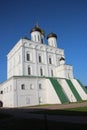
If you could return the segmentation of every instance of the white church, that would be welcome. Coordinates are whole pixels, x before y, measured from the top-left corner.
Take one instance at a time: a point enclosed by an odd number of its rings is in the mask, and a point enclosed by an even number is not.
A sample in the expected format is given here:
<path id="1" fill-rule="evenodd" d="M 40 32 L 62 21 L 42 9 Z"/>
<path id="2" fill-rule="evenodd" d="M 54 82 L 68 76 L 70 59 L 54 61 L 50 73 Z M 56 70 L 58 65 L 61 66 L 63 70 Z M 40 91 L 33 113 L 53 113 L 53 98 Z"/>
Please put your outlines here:
<path id="1" fill-rule="evenodd" d="M 82 85 L 80 81 L 74 78 L 73 73 L 73 69 L 71 65 L 67 65 L 65 61 L 65 57 L 63 49 L 58 48 L 57 39 L 57 35 L 54 33 L 49 33 L 47 37 L 48 44 L 45 44 L 45 35 L 43 29 L 41 29 L 38 25 L 34 25 L 36 26 L 30 31 L 31 36 L 31 40 L 26 37 L 19 40 L 8 54 L 7 57 L 7 80 L 2 83 L 0 83 L 0 106 L 3 107 L 14 107 L 31 106 L 45 104 L 61 104 L 80 101 L 83 100 L 87 100 L 87 94 L 86 90 Z"/>

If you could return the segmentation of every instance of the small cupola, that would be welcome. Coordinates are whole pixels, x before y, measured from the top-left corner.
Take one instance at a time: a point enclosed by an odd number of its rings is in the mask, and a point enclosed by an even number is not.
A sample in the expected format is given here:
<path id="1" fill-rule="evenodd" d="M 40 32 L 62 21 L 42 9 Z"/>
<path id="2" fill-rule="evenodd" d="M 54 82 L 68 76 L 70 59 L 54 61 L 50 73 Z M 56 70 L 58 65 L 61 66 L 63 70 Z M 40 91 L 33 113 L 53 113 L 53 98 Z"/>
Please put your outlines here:
<path id="1" fill-rule="evenodd" d="M 65 59 L 66 58 L 62 57 L 60 59 L 61 62 L 62 60 L 65 61 Z"/>
<path id="2" fill-rule="evenodd" d="M 44 43 L 44 36 L 45 34 L 43 29 L 42 29 L 37 25 L 35 25 L 35 27 L 31 29 L 30 33 L 31 35 L 31 40 L 36 42 L 43 43 Z"/>
<path id="3" fill-rule="evenodd" d="M 61 57 L 59 61 L 60 61 L 60 65 L 66 64 L 65 63 L 65 58 L 63 57 Z"/>
<path id="4" fill-rule="evenodd" d="M 50 46 L 57 47 L 57 35 L 56 34 L 51 32 L 51 33 L 47 35 L 48 45 Z"/>

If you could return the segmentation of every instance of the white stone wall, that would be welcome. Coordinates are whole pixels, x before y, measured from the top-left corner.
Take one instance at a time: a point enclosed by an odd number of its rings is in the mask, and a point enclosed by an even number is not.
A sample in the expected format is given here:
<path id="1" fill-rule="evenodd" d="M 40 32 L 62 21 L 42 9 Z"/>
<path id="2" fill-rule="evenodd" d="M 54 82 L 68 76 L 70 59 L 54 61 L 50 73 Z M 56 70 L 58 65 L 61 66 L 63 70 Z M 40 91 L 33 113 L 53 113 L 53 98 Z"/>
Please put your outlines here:
<path id="1" fill-rule="evenodd" d="M 0 100 L 2 103 L 3 99 L 3 89 L 1 83 L 0 85 Z"/>
<path id="2" fill-rule="evenodd" d="M 19 77 L 15 79 L 16 86 L 15 93 L 15 106 L 19 107 L 20 106 L 30 106 L 42 104 L 46 104 L 46 88 L 45 83 L 44 81 L 46 80 L 42 79 L 25 77 Z M 25 88 L 23 90 L 21 87 L 23 84 Z"/>
<path id="3" fill-rule="evenodd" d="M 3 92 L 2 97 L 0 97 L 0 99 L 3 103 L 3 107 L 14 107 L 14 91 L 13 78 L 10 79 L 5 82 L 1 84 L 1 89 Z"/>
<path id="4" fill-rule="evenodd" d="M 22 51 L 22 39 L 20 40 L 19 41 L 9 53 L 7 56 L 7 79 L 9 79 L 11 77 L 17 75 L 15 76 L 19 75 L 23 75 L 23 67 L 22 54 L 23 54 Z"/>
<path id="5" fill-rule="evenodd" d="M 65 79 L 58 79 L 58 81 L 62 87 L 63 90 L 65 94 L 65 96 L 66 94 L 70 102 L 76 102 L 77 101 L 75 97 L 70 88 Z"/>
<path id="6" fill-rule="evenodd" d="M 8 72 L 7 70 L 7 78 L 9 78 L 13 76 L 20 76 L 24 75 L 27 76 L 28 74 L 28 66 L 32 67 L 31 68 L 31 75 L 34 76 L 41 76 L 40 72 L 40 68 L 44 69 L 43 70 L 43 76 L 50 76 L 48 77 L 54 76 L 56 77 L 57 76 L 55 71 L 55 67 L 59 66 L 59 60 L 63 54 L 64 57 L 64 50 L 57 48 L 53 48 L 53 47 L 42 44 L 39 44 L 26 39 L 21 39 L 10 52 L 8 55 L 8 60 L 7 64 L 8 62 L 7 68 Z M 27 52 L 30 56 L 30 60 L 28 62 L 27 57 Z M 39 62 L 39 56 L 41 56 L 41 62 Z M 51 63 L 49 63 L 49 58 L 51 58 Z M 51 74 L 52 72 L 50 71 L 53 71 L 53 75 Z"/>
<path id="7" fill-rule="evenodd" d="M 56 93 L 56 92 L 53 87 L 49 79 L 46 79 L 46 83 L 47 91 L 46 90 L 47 98 L 47 104 L 61 104 L 61 102 L 57 94 Z"/>
<path id="8" fill-rule="evenodd" d="M 62 78 L 72 79 L 73 77 L 73 70 L 72 66 L 68 65 L 61 65 L 55 68 L 56 74 L 56 76 Z"/>
<path id="9" fill-rule="evenodd" d="M 87 95 L 84 91 L 80 85 L 77 81 L 76 79 L 71 79 L 71 81 L 80 95 L 82 99 L 83 100 L 87 100 Z"/>
<path id="10" fill-rule="evenodd" d="M 1 89 L 3 90 L 3 94 L 2 98 L 0 95 L 0 98 L 3 103 L 3 107 L 15 107 L 30 106 L 44 104 L 52 104 L 59 103 L 59 104 L 61 103 L 52 85 L 49 80 L 49 79 L 42 78 L 38 78 L 23 76 L 17 76 L 12 78 L 11 78 L 2 84 L 0 88 Z"/>
<path id="11" fill-rule="evenodd" d="M 0 85 L 0 91 L 3 91 L 3 94 L 0 94 L 0 99 L 3 103 L 3 107 L 14 107 L 31 106 L 43 104 L 61 104 L 61 102 L 54 88 L 49 79 L 43 78 L 24 76 L 14 76 L 16 77 L 11 78 Z M 64 79 L 57 79 L 62 87 L 64 91 L 64 92 L 68 97 L 70 101 L 71 102 L 75 102 L 76 100 L 71 90 L 70 90 L 68 85 Z M 87 95 L 83 91 L 80 85 L 78 85 L 77 80 L 76 82 L 74 78 L 72 81 L 72 82 L 76 88 L 78 92 L 84 101 L 85 100 L 87 99 Z"/>

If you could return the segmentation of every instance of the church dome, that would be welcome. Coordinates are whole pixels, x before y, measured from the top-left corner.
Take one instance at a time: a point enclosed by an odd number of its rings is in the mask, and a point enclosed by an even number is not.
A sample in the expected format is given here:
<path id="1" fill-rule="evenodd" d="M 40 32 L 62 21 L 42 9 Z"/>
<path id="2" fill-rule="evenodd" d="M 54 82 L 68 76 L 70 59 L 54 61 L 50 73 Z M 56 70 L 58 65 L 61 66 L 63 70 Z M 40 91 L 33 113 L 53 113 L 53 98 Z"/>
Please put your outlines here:
<path id="1" fill-rule="evenodd" d="M 35 25 L 35 27 L 31 29 L 30 33 L 35 32 L 33 31 L 38 31 L 39 32 L 43 35 L 45 35 L 45 33 L 43 29 L 42 29 L 37 25 Z"/>
<path id="2" fill-rule="evenodd" d="M 51 37 L 55 37 L 57 40 L 57 35 L 56 34 L 51 32 L 52 33 L 48 34 L 47 39 Z"/>

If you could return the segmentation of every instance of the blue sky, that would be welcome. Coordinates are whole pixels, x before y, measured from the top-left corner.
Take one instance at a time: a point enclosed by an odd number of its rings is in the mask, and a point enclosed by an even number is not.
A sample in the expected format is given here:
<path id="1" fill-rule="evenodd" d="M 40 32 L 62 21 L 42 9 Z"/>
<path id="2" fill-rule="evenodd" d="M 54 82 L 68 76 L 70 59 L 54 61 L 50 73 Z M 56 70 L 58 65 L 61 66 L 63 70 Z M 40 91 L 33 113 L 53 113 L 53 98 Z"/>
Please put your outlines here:
<path id="1" fill-rule="evenodd" d="M 58 37 L 57 42 L 58 40 L 58 46 L 59 48 L 63 48 L 65 52 L 66 62 L 68 64 L 69 64 L 73 65 L 74 75 L 75 78 L 80 79 L 80 81 L 84 84 L 82 85 L 87 85 L 87 0 L 35 0 L 37 1 L 29 0 L 0 0 L 0 82 L 2 82 L 6 80 L 7 74 L 7 63 L 6 56 L 10 50 L 16 43 L 19 39 L 25 36 L 29 37 L 30 39 L 30 33 L 31 27 L 32 29 L 37 21 L 39 25 L 39 26 L 45 30 L 46 35 L 51 32 L 52 32 L 56 33 Z M 46 43 L 47 45 L 47 41 L 46 39 Z"/>

